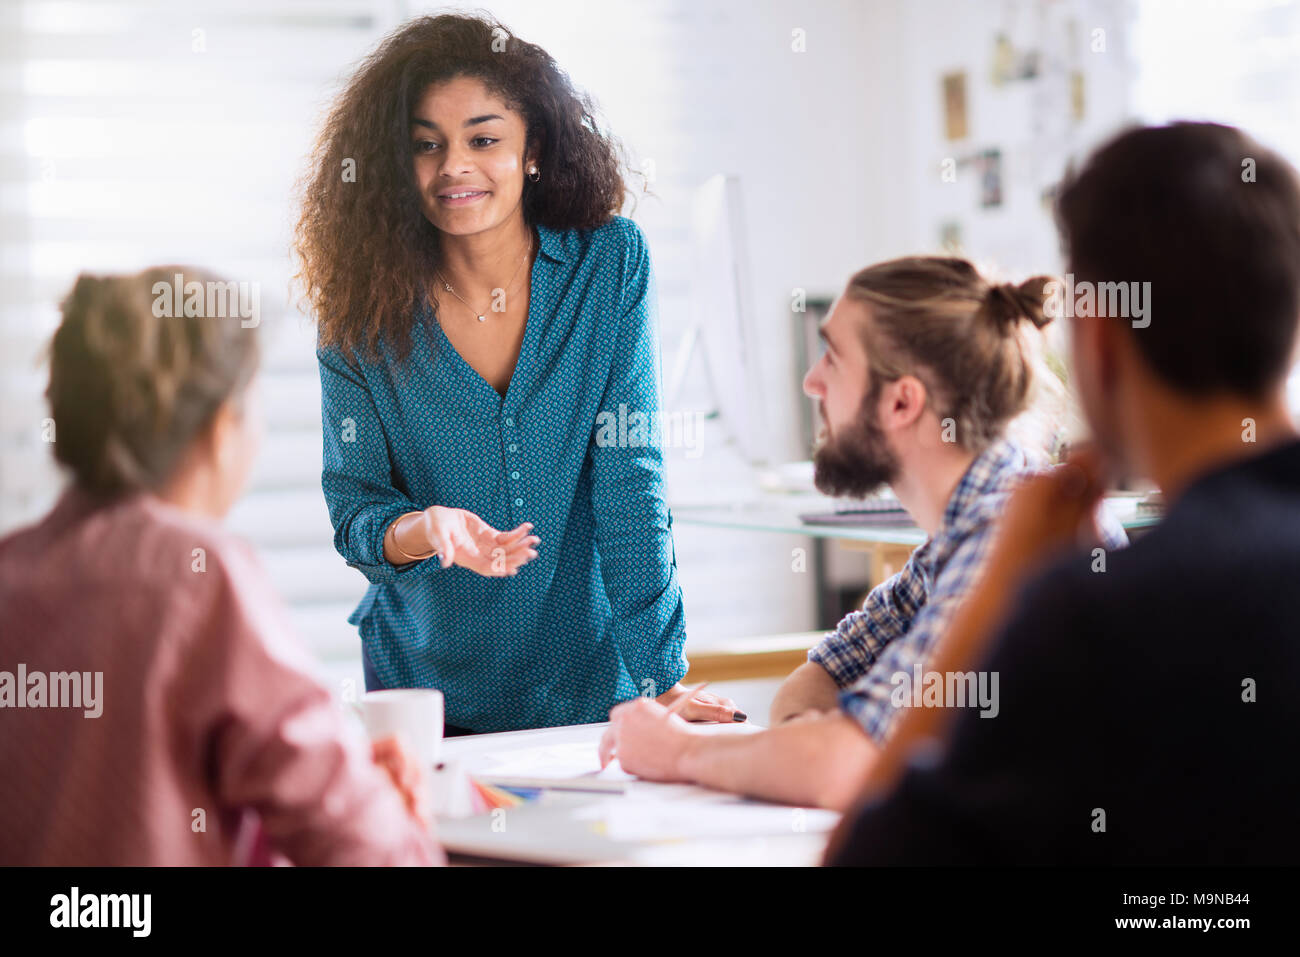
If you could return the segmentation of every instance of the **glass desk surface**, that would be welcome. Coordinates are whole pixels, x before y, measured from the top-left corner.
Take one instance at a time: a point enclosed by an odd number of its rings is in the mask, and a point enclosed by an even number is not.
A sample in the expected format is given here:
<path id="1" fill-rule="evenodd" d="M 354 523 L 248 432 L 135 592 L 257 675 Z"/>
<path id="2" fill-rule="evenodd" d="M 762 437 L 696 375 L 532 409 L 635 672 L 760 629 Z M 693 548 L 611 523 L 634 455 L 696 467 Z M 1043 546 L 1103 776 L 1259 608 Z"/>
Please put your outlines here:
<path id="1" fill-rule="evenodd" d="M 911 524 L 900 524 L 893 518 L 873 526 L 868 515 L 863 515 L 860 524 L 808 524 L 799 517 L 805 513 L 827 513 L 835 510 L 835 501 L 818 496 L 789 494 L 785 495 L 766 495 L 726 504 L 712 503 L 669 502 L 675 524 L 794 535 L 882 544 L 921 545 L 927 537 L 923 530 Z M 1105 506 L 1127 531 L 1157 525 L 1162 516 L 1138 510 L 1139 495 L 1116 495 L 1105 498 Z"/>

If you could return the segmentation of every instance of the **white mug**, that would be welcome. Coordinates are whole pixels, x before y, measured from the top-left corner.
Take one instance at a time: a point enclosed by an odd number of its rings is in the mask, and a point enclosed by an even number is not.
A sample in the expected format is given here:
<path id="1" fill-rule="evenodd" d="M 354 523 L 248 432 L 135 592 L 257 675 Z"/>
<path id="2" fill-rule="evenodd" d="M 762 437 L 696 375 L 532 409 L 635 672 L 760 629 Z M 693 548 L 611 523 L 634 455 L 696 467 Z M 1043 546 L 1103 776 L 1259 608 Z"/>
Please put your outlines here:
<path id="1" fill-rule="evenodd" d="M 427 774 L 438 763 L 444 727 L 444 697 L 440 691 L 431 689 L 388 689 L 364 693 L 362 701 L 363 720 L 370 738 L 376 741 L 392 736 L 400 737 Z"/>

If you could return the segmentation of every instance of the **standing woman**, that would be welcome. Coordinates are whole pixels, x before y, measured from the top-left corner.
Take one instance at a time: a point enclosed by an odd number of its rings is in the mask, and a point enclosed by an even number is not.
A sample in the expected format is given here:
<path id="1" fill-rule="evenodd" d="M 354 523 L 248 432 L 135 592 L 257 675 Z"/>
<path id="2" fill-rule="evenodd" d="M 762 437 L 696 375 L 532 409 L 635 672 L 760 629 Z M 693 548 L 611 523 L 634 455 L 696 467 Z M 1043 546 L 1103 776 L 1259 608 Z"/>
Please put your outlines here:
<path id="1" fill-rule="evenodd" d="M 619 216 L 625 187 L 614 142 L 598 129 L 589 100 L 575 91 L 550 56 L 486 18 L 446 15 L 413 20 L 391 35 L 366 59 L 332 108 L 312 157 L 295 244 L 308 299 L 317 316 L 324 441 L 322 482 L 340 554 L 372 583 L 350 621 L 361 629 L 367 687 L 434 687 L 445 692 L 449 733 L 482 732 L 604 721 L 614 703 L 645 694 L 670 704 L 683 696 L 685 625 L 658 444 L 598 443 L 598 415 L 624 407 L 658 418 L 655 294 L 648 249 L 638 226 Z M 734 703 L 705 693 L 684 703 L 686 718 L 734 720 Z"/>

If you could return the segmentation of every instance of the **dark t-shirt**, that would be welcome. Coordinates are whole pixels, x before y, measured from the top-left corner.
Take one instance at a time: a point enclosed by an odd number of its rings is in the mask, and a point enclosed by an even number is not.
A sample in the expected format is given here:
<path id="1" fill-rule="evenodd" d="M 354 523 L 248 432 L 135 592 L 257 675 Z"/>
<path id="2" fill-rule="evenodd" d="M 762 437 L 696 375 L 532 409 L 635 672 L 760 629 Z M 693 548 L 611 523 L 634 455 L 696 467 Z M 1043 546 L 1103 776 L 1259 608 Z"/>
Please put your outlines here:
<path id="1" fill-rule="evenodd" d="M 1171 864 L 1297 862 L 1300 853 L 1300 443 L 1290 443 L 1202 477 L 1175 503 L 1161 524 L 1129 548 L 1107 554 L 1105 572 L 1094 571 L 1091 553 L 1063 558 L 1026 586 L 983 668 L 999 674 L 999 714 L 985 719 L 973 708 L 956 715 L 947 752 L 911 763 L 894 792 L 862 812 L 834 863 L 1132 863 Z"/>

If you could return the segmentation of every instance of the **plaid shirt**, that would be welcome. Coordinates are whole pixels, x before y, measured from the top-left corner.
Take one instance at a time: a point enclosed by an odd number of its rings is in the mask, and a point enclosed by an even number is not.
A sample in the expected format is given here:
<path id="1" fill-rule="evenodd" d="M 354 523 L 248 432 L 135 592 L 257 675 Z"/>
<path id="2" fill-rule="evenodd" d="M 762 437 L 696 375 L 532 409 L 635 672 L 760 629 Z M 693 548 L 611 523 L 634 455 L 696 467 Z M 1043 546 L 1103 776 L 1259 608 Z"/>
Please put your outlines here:
<path id="1" fill-rule="evenodd" d="M 891 702 L 892 677 L 899 672 L 911 675 L 915 663 L 924 667 L 935 638 L 945 629 L 960 601 L 976 580 L 993 539 L 994 521 L 1014 485 L 1034 468 L 1022 449 L 1004 438 L 993 443 L 975 458 L 951 495 L 937 532 L 914 551 L 901 571 L 871 590 L 861 610 L 852 612 L 807 655 L 825 668 L 841 689 L 840 705 L 877 743 L 884 744 L 898 712 Z M 1109 548 L 1123 547 L 1128 541 L 1121 526 L 1103 510 L 1099 515 L 1103 544 Z"/>

